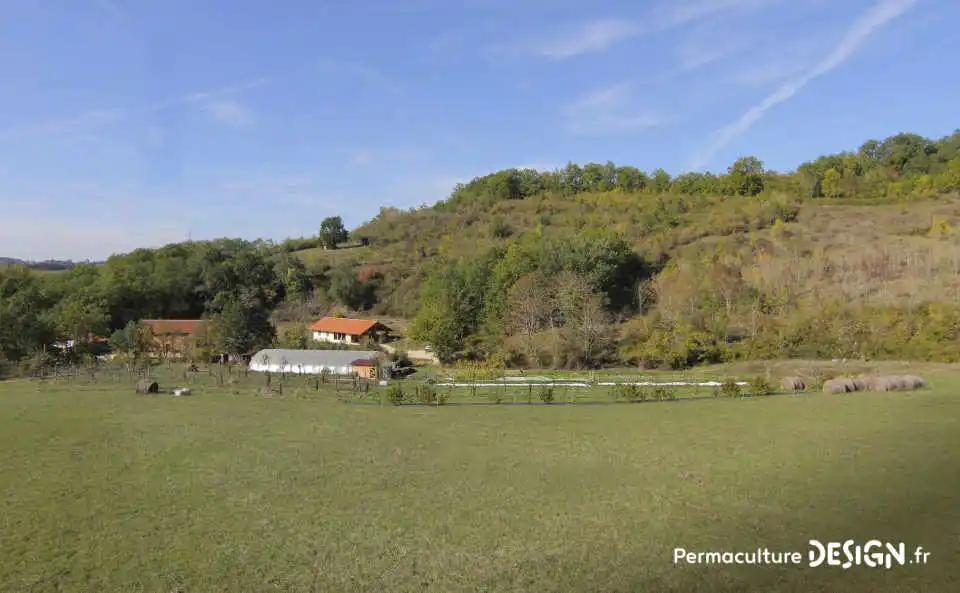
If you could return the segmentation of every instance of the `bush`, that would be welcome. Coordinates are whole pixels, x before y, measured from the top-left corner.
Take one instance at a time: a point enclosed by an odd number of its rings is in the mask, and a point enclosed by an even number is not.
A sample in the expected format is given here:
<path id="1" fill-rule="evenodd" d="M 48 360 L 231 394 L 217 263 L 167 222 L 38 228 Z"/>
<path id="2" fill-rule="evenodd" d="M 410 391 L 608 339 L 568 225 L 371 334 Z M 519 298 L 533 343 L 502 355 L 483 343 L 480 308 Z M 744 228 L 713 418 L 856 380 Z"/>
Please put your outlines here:
<path id="1" fill-rule="evenodd" d="M 721 397 L 738 397 L 742 396 L 742 391 L 741 386 L 737 383 L 735 379 L 726 379 L 719 388 L 717 394 Z"/>
<path id="2" fill-rule="evenodd" d="M 405 395 L 402 388 L 399 384 L 393 384 L 388 388 L 387 393 L 387 398 L 389 402 L 393 405 L 398 406 L 404 403 L 404 399 Z"/>
<path id="3" fill-rule="evenodd" d="M 835 373 L 827 372 L 819 370 L 815 370 L 811 375 L 810 380 L 806 383 L 807 390 L 813 392 L 822 391 L 826 383 L 836 377 Z"/>
<path id="4" fill-rule="evenodd" d="M 404 350 L 397 350 L 392 353 L 389 356 L 390 361 L 394 362 L 398 368 L 412 366 L 412 363 L 406 351 Z"/>
<path id="5" fill-rule="evenodd" d="M 653 388 L 653 397 L 656 401 L 660 401 L 675 400 L 677 395 L 666 386 L 658 386 Z"/>
<path id="6" fill-rule="evenodd" d="M 509 224 L 499 217 L 495 217 L 490 224 L 490 237 L 497 239 L 501 239 L 509 237 L 512 233 L 512 230 Z"/>
<path id="7" fill-rule="evenodd" d="M 422 385 L 417 388 L 420 403 L 426 405 L 434 405 L 437 401 L 436 393 L 434 389 L 431 385 Z"/>
<path id="8" fill-rule="evenodd" d="M 552 387 L 545 387 L 540 388 L 538 395 L 541 401 L 546 404 L 551 404 L 554 400 L 554 391 Z"/>
<path id="9" fill-rule="evenodd" d="M 764 376 L 757 376 L 751 380 L 749 385 L 752 395 L 759 396 L 766 396 L 771 395 L 774 391 L 769 381 Z"/>
<path id="10" fill-rule="evenodd" d="M 614 391 L 615 398 L 619 400 L 624 400 L 630 402 L 641 402 L 647 400 L 647 393 L 641 386 L 629 384 L 623 384 L 615 386 Z"/>

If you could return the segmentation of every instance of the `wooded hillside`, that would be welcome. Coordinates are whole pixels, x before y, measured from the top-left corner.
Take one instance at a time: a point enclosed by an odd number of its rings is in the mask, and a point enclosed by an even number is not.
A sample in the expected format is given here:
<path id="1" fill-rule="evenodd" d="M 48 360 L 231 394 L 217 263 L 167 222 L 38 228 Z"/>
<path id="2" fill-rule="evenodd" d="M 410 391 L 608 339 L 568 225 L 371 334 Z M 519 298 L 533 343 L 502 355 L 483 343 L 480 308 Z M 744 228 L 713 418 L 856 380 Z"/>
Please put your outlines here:
<path id="1" fill-rule="evenodd" d="M 216 317 L 238 351 L 276 339 L 266 319 L 304 320 L 335 307 L 412 319 L 411 337 L 432 344 L 446 360 L 458 354 L 500 358 L 517 365 L 585 366 L 620 362 L 677 367 L 738 357 L 867 357 L 960 360 L 960 246 L 952 225 L 960 215 L 960 132 L 937 141 L 907 134 L 865 143 L 855 152 L 821 157 L 787 173 L 767 172 L 758 158 L 741 158 L 722 174 L 649 172 L 612 164 L 569 165 L 560 171 L 503 170 L 455 187 L 448 199 L 433 206 L 409 210 L 383 208 L 374 219 L 348 234 L 355 247 L 332 248 L 346 237 L 330 218 L 318 238 L 281 242 L 228 240 L 184 243 L 112 257 L 102 266 L 83 265 L 47 278 L 16 266 L 0 269 L 0 355 L 10 361 L 25 357 L 58 337 L 111 333 L 142 317 Z"/>

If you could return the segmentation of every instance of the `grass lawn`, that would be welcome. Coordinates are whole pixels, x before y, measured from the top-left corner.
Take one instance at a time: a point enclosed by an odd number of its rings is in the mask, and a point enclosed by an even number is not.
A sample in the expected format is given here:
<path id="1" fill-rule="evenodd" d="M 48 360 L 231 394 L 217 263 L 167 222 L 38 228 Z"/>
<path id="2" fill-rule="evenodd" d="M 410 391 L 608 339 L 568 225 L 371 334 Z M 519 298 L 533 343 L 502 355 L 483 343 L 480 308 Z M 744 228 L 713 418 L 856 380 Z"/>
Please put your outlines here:
<path id="1" fill-rule="evenodd" d="M 300 258 L 307 266 L 317 266 L 323 264 L 334 266 L 340 264 L 355 264 L 359 261 L 370 256 L 375 253 L 372 247 L 366 246 L 328 250 L 319 247 L 297 251 L 292 254 Z"/>
<path id="2" fill-rule="evenodd" d="M 588 407 L 389 407 L 345 405 L 330 397 L 268 399 L 209 388 L 185 398 L 135 396 L 131 388 L 44 386 L 21 380 L 0 384 L 0 591 L 557 591 L 958 591 L 960 558 L 960 401 L 956 374 L 931 377 L 932 388 L 918 393 L 869 393 L 676 402 Z M 808 539 L 842 540 L 906 542 L 908 559 L 918 544 L 931 554 L 928 564 L 884 569 L 807 567 Z M 802 552 L 805 564 L 791 567 L 673 566 L 673 547 L 697 551 L 750 551 L 759 548 Z"/>

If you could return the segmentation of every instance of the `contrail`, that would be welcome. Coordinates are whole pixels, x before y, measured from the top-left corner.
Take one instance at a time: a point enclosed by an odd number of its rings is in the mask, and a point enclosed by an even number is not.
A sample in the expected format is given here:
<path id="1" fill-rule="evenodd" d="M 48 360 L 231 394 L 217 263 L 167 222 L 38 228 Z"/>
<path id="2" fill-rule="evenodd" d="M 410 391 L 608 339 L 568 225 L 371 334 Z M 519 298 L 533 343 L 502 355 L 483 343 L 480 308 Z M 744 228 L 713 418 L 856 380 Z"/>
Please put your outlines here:
<path id="1" fill-rule="evenodd" d="M 706 150 L 697 155 L 691 164 L 691 169 L 701 169 L 723 148 L 733 139 L 743 134 L 759 120 L 771 108 L 788 100 L 813 80 L 831 71 L 847 61 L 873 32 L 900 16 L 916 4 L 917 0 L 881 0 L 863 14 L 854 22 L 838 45 L 816 66 L 797 78 L 783 84 L 758 104 L 751 108 L 736 121 L 720 130 Z"/>

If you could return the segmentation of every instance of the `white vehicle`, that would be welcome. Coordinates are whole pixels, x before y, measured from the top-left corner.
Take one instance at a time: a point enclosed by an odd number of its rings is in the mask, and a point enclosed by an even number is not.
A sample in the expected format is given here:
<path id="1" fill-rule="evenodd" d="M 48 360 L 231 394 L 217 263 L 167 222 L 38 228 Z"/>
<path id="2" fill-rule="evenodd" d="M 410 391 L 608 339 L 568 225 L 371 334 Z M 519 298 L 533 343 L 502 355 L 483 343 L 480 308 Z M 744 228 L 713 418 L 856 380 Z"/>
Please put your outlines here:
<path id="1" fill-rule="evenodd" d="M 429 344 L 424 346 L 424 350 L 427 352 L 431 352 L 432 350 L 431 344 L 430 346 Z"/>

